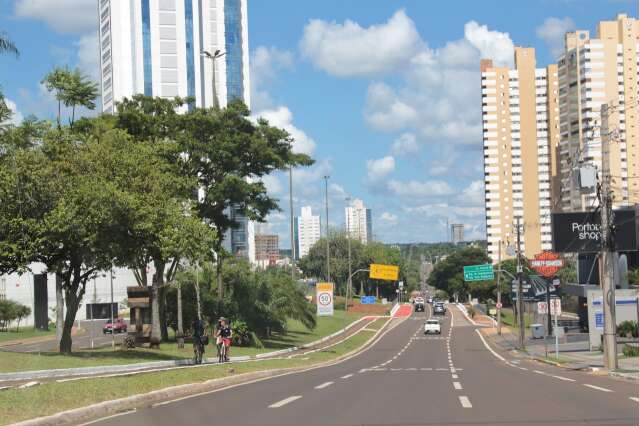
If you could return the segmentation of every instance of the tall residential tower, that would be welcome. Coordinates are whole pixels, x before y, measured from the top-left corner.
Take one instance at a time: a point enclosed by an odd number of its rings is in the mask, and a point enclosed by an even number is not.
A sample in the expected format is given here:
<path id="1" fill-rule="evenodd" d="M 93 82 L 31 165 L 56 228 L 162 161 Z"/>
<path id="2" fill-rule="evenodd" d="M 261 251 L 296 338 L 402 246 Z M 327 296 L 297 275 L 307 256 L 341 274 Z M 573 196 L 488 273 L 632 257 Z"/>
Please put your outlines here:
<path id="1" fill-rule="evenodd" d="M 311 206 L 306 206 L 301 208 L 301 216 L 295 218 L 295 224 L 294 229 L 295 235 L 296 253 L 297 259 L 300 259 L 308 254 L 310 249 L 321 237 L 320 215 L 312 215 Z"/>
<path id="2" fill-rule="evenodd" d="M 515 224 L 518 217 L 522 225 L 522 248 L 526 256 L 531 257 L 541 251 L 551 249 L 551 182 L 556 176 L 556 153 L 559 140 L 557 67 L 553 65 L 543 68 L 536 68 L 535 49 L 519 47 L 515 49 L 515 69 L 494 66 L 491 59 L 481 60 L 481 74 L 486 218 L 488 253 L 493 261 L 497 262 L 499 245 L 514 244 L 516 232 Z M 502 252 L 502 258 L 508 257 Z"/>
<path id="3" fill-rule="evenodd" d="M 365 207 L 363 201 L 359 199 L 355 199 L 345 208 L 346 224 L 346 228 L 347 232 L 351 238 L 359 240 L 363 243 L 367 243 L 373 240 L 372 229 L 372 219 L 371 210 Z"/>

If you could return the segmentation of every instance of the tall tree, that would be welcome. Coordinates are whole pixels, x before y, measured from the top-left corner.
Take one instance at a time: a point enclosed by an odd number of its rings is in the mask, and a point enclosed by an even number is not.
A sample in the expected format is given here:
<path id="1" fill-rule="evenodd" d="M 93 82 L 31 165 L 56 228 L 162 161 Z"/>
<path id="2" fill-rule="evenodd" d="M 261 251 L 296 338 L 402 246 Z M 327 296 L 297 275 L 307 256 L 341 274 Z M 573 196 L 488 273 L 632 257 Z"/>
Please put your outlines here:
<path id="1" fill-rule="evenodd" d="M 66 101 L 67 97 L 67 93 L 71 78 L 71 71 L 65 68 L 56 67 L 46 75 L 42 81 L 48 91 L 53 92 L 58 104 L 56 121 L 57 121 L 58 128 L 61 128 L 61 109 L 62 103 Z"/>
<path id="2" fill-rule="evenodd" d="M 65 90 L 64 99 L 65 106 L 71 107 L 72 111 L 69 125 L 74 126 L 76 107 L 81 106 L 91 110 L 95 109 L 96 105 L 95 101 L 98 96 L 98 85 L 90 80 L 87 76 L 84 75 L 77 69 L 70 73 Z"/>
<path id="3" fill-rule="evenodd" d="M 19 56 L 19 52 L 15 44 L 11 41 L 9 37 L 4 31 L 0 31 L 0 54 L 5 53 L 10 53 L 16 55 L 14 56 Z"/>

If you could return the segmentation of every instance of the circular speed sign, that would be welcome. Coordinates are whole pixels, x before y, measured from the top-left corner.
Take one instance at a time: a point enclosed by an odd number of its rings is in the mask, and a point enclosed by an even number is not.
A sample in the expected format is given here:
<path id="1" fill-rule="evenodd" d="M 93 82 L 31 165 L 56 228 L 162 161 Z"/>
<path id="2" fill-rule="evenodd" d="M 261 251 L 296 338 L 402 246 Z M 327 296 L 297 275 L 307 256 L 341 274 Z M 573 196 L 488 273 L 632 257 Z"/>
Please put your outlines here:
<path id="1" fill-rule="evenodd" d="M 332 297 L 330 293 L 321 293 L 319 296 L 318 300 L 320 304 L 326 306 L 330 305 L 332 301 Z"/>

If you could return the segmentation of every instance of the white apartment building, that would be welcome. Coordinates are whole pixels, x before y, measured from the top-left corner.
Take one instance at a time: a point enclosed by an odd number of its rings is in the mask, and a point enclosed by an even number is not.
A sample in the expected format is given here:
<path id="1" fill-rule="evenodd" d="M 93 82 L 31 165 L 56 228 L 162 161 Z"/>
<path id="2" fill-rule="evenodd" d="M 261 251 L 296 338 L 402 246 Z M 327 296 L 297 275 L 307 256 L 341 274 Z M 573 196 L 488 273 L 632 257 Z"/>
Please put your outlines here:
<path id="1" fill-rule="evenodd" d="M 515 51 L 515 69 L 493 66 L 492 59 L 481 60 L 481 75 L 486 217 L 488 255 L 497 263 L 500 244 L 502 248 L 502 260 L 507 258 L 504 248 L 506 244 L 514 244 L 516 232 L 515 223 L 519 218 L 522 228 L 522 250 L 528 258 L 542 251 L 551 249 L 551 183 L 556 173 L 556 149 L 558 142 L 557 70 L 555 64 L 544 68 L 536 68 L 534 49 L 517 47 Z"/>
<path id="2" fill-rule="evenodd" d="M 247 0 L 97 0 L 99 4 L 102 107 L 103 112 L 114 112 L 118 101 L 136 94 L 159 97 L 194 97 L 196 107 L 213 107 L 217 98 L 217 104 L 224 108 L 229 100 L 240 99 L 250 108 L 250 91 Z M 228 232 L 224 239 L 224 248 L 233 255 L 244 257 L 255 263 L 254 224 L 246 218 L 238 207 L 234 206 L 228 212 L 240 226 Z M 214 55 L 216 51 L 223 55 L 214 60 L 201 56 L 204 51 Z"/>
<path id="3" fill-rule="evenodd" d="M 581 30 L 565 34 L 565 51 L 558 60 L 560 116 L 560 154 L 561 190 L 559 202 L 562 210 L 567 211 L 589 210 L 597 206 L 596 193 L 581 193 L 574 171 L 581 164 L 590 164 L 601 170 L 602 151 L 601 147 L 600 128 L 602 124 L 601 109 L 602 104 L 612 104 L 614 110 L 608 115 L 609 128 L 614 134 L 615 142 L 610 143 L 610 167 L 614 197 L 613 202 L 615 206 L 639 203 L 639 112 L 637 103 L 639 74 L 638 70 L 639 26 L 637 20 L 620 13 L 614 21 L 600 21 L 597 26 L 596 37 L 591 37 L 589 32 Z"/>
<path id="4" fill-rule="evenodd" d="M 305 206 L 301 208 L 301 216 L 295 218 L 294 231 L 295 229 L 296 258 L 299 259 L 307 255 L 310 249 L 321 237 L 320 215 L 313 215 L 311 206 Z"/>
<path id="5" fill-rule="evenodd" d="M 371 210 L 366 208 L 362 200 L 358 199 L 354 199 L 345 209 L 346 226 L 346 230 L 350 238 L 356 239 L 363 243 L 366 243 L 372 240 L 372 223 Z"/>

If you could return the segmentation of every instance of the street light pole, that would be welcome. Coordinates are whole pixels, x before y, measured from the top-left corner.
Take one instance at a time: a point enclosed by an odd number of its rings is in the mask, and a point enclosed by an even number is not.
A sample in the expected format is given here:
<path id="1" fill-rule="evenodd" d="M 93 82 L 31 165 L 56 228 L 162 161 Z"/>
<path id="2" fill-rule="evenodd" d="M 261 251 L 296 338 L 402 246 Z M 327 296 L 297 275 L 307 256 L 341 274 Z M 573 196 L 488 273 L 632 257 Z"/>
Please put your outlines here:
<path id="1" fill-rule="evenodd" d="M 517 305 L 518 311 L 519 333 L 519 347 L 523 350 L 525 346 L 525 327 L 523 307 L 523 284 L 522 282 L 523 268 L 521 264 L 521 238 L 520 218 L 519 215 L 516 219 L 517 233 L 517 276 L 518 284 Z"/>
<path id="2" fill-rule="evenodd" d="M 345 311 L 349 310 L 348 309 L 348 301 L 349 295 L 352 290 L 352 270 L 351 247 L 351 243 L 350 226 L 349 213 L 346 216 L 346 234 L 348 245 L 348 266 L 349 278 L 347 283 Z M 346 198 L 347 203 L 350 203 L 351 197 Z"/>
<path id="3" fill-rule="evenodd" d="M 114 278 L 113 273 L 113 268 L 111 265 L 110 274 L 110 294 L 111 298 L 110 315 L 112 331 L 111 333 L 112 339 L 112 349 L 115 350 L 115 334 L 113 330 L 114 324 L 113 306 L 114 302 L 113 281 Z"/>
<path id="4" fill-rule="evenodd" d="M 328 180 L 331 176 L 326 175 L 324 176 L 325 184 L 325 199 L 326 221 L 326 263 L 327 269 L 326 276 L 327 282 L 331 282 L 330 267 L 330 245 L 329 224 L 329 220 L 328 213 L 329 215 L 328 198 Z"/>
<path id="5" fill-rule="evenodd" d="M 292 164 L 289 168 L 289 196 L 290 218 L 290 226 L 291 254 L 291 279 L 295 282 L 296 256 L 296 250 L 294 232 L 294 217 L 293 194 L 293 181 Z"/>
<path id="6" fill-rule="evenodd" d="M 498 251 L 498 260 L 497 283 L 497 307 L 496 312 L 497 310 L 497 331 L 498 335 L 501 335 L 501 276 L 501 250 L 502 242 L 503 241 L 499 240 Z"/>
<path id="7" fill-rule="evenodd" d="M 213 107 L 217 109 L 219 108 L 219 103 L 217 94 L 216 83 L 216 73 L 215 60 L 225 55 L 227 52 L 222 52 L 218 49 L 212 54 L 207 51 L 202 51 L 200 56 L 206 58 L 211 59 L 212 65 L 212 83 L 213 103 Z"/>

